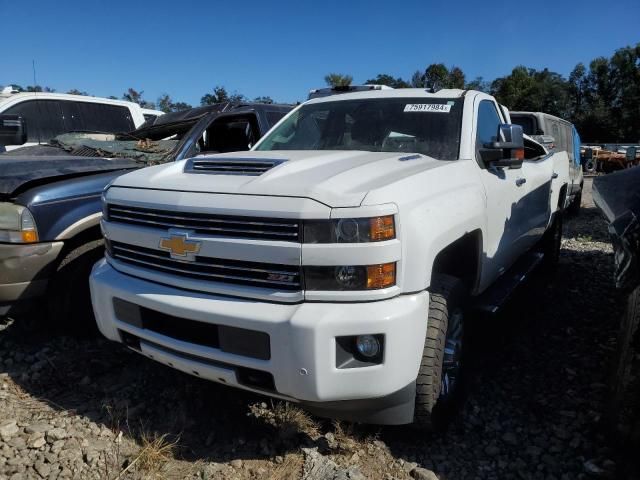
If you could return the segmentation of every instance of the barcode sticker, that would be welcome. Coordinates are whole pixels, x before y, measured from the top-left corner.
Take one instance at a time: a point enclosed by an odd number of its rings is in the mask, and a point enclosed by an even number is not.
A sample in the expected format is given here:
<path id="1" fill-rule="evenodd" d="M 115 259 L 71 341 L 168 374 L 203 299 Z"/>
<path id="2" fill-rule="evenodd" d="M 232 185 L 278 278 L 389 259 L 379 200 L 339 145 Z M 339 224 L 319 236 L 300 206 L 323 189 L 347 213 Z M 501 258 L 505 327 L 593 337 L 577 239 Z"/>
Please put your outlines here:
<path id="1" fill-rule="evenodd" d="M 449 113 L 451 109 L 451 105 L 443 104 L 406 104 L 403 112 L 428 112 Z"/>

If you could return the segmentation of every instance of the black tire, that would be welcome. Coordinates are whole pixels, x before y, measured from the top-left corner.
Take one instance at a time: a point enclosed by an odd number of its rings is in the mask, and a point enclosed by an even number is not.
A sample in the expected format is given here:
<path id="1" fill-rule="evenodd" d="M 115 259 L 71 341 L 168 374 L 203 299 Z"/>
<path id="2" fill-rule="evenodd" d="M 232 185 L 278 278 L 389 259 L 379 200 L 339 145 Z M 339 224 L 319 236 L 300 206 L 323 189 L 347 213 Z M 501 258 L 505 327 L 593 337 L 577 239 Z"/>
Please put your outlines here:
<path id="1" fill-rule="evenodd" d="M 542 268 L 544 272 L 551 275 L 554 274 L 557 269 L 560 254 L 563 229 L 563 215 L 561 211 L 556 213 L 552 226 L 546 231 L 541 240 L 539 249 L 544 255 L 542 262 Z"/>
<path id="2" fill-rule="evenodd" d="M 416 381 L 416 390 L 414 426 L 420 430 L 439 431 L 445 430 L 462 402 L 465 378 L 462 360 L 464 340 L 464 308 L 466 303 L 467 291 L 464 285 L 459 279 L 446 275 L 441 275 L 435 279 L 430 291 L 427 331 L 419 372 Z M 456 330 L 456 336 L 462 341 L 456 352 L 459 362 L 455 382 L 449 382 L 445 366 L 445 356 L 452 356 L 444 349 L 453 333 L 452 329 Z"/>
<path id="3" fill-rule="evenodd" d="M 581 191 L 574 198 L 572 202 L 567 209 L 567 212 L 572 216 L 578 216 L 580 212 L 582 197 L 582 185 L 581 187 Z"/>
<path id="4" fill-rule="evenodd" d="M 640 299 L 640 287 L 636 287 L 630 294 L 628 298 L 625 312 L 621 322 L 618 334 L 617 348 L 610 383 L 610 393 L 606 413 L 606 424 L 614 427 L 618 424 L 623 402 L 631 373 L 631 369 L 635 355 L 640 352 Z M 637 419 L 640 426 L 640 412 Z"/>
<path id="5" fill-rule="evenodd" d="M 593 159 L 592 159 L 585 162 L 584 167 L 585 172 L 592 173 L 596 171 L 597 167 L 597 161 Z"/>
<path id="6" fill-rule="evenodd" d="M 49 326 L 55 330 L 80 336 L 91 335 L 97 333 L 97 327 L 90 299 L 89 278 L 93 265 L 104 256 L 104 245 L 102 240 L 94 240 L 81 245 L 68 251 L 60 263 L 54 276 L 50 281 L 48 296 Z"/>

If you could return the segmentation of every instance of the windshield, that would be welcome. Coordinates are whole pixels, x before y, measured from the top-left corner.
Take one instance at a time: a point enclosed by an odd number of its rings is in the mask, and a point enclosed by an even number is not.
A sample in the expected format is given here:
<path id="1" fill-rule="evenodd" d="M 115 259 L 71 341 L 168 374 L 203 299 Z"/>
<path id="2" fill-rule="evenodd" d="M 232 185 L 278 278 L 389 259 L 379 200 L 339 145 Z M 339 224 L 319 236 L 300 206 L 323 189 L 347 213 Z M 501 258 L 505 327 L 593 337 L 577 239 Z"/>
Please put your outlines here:
<path id="1" fill-rule="evenodd" d="M 274 130 L 255 148 L 259 151 L 284 150 L 354 150 L 382 152 L 421 153 L 438 159 L 449 160 L 458 158 L 463 99 L 419 98 L 383 98 L 381 99 L 341 100 L 303 105 Z"/>

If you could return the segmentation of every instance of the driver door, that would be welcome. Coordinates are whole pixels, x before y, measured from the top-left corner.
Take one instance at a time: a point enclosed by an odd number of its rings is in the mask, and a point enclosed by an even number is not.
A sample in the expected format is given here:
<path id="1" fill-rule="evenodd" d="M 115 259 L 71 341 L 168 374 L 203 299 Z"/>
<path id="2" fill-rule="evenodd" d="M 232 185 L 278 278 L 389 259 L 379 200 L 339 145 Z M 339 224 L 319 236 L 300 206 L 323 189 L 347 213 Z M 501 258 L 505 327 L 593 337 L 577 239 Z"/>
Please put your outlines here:
<path id="1" fill-rule="evenodd" d="M 512 169 L 489 166 L 484 163 L 480 154 L 480 148 L 485 144 L 496 140 L 500 124 L 505 123 L 499 114 L 495 103 L 487 99 L 480 99 L 475 105 L 476 132 L 475 136 L 476 144 L 475 153 L 477 162 L 481 166 L 480 175 L 484 188 L 486 201 L 486 236 L 484 243 L 485 266 L 482 273 L 481 288 L 488 286 L 514 263 L 523 251 L 523 236 L 527 229 L 527 213 L 522 200 L 526 195 L 526 178 L 523 169 Z"/>

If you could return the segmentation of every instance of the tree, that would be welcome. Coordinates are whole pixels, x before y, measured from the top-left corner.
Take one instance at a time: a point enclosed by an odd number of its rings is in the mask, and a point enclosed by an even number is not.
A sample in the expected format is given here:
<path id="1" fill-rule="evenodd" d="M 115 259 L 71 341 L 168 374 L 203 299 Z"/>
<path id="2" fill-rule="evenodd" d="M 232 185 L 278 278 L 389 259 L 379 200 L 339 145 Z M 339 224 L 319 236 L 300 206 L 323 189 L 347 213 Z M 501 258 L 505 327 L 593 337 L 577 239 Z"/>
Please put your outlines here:
<path id="1" fill-rule="evenodd" d="M 39 85 L 30 85 L 25 88 L 25 89 L 20 91 L 33 92 L 55 92 L 55 89 L 48 87 L 43 87 Z"/>
<path id="2" fill-rule="evenodd" d="M 324 77 L 326 84 L 331 87 L 346 86 L 350 86 L 353 80 L 352 76 L 336 73 L 330 73 Z"/>
<path id="3" fill-rule="evenodd" d="M 411 86 L 415 88 L 426 88 L 425 80 L 423 72 L 420 71 L 420 70 L 416 70 L 418 71 L 415 71 L 411 79 Z"/>
<path id="4" fill-rule="evenodd" d="M 181 102 L 174 102 L 169 95 L 165 93 L 159 97 L 156 103 L 159 109 L 165 113 L 173 112 L 178 111 L 190 109 L 193 107 L 187 103 Z"/>
<path id="5" fill-rule="evenodd" d="M 412 86 L 419 88 L 431 88 L 436 91 L 446 88 L 456 88 L 460 89 L 465 88 L 465 74 L 459 67 L 453 66 L 450 71 L 443 63 L 435 63 L 428 66 L 424 72 L 417 71 L 413 74 L 411 82 Z"/>
<path id="6" fill-rule="evenodd" d="M 568 84 L 560 74 L 544 69 L 539 71 L 523 66 L 517 66 L 512 70 L 511 74 L 494 80 L 491 84 L 491 92 L 501 104 L 505 105 L 512 110 L 539 111 L 565 118 L 570 116 L 569 95 Z"/>
<path id="7" fill-rule="evenodd" d="M 221 86 L 217 86 L 213 88 L 213 93 L 208 93 L 201 97 L 201 105 L 210 105 L 218 103 L 229 102 L 242 102 L 246 101 L 246 97 L 243 95 L 236 92 L 232 94 L 228 93 L 225 87 Z"/>
<path id="8" fill-rule="evenodd" d="M 441 63 L 436 64 L 432 64 L 427 67 L 424 74 L 424 81 L 428 89 L 430 87 L 436 91 L 448 87 L 449 79 L 449 71 L 445 65 Z"/>
<path id="9" fill-rule="evenodd" d="M 86 91 L 82 91 L 74 88 L 74 89 L 69 90 L 67 93 L 68 94 L 74 95 L 89 96 L 89 95 Z"/>
<path id="10" fill-rule="evenodd" d="M 274 102 L 272 98 L 268 96 L 260 96 L 255 98 L 254 98 L 253 102 L 258 103 L 269 104 L 273 104 Z"/>
<path id="11" fill-rule="evenodd" d="M 132 102 L 137 103 L 144 108 L 155 109 L 155 103 L 147 101 L 143 99 L 143 95 L 144 91 L 138 91 L 130 87 L 123 95 L 122 99 Z"/>
<path id="12" fill-rule="evenodd" d="M 368 84 L 385 85 L 394 88 L 409 88 L 411 85 L 400 77 L 396 78 L 390 75 L 386 74 L 378 74 L 376 78 L 367 80 L 365 83 Z"/>
<path id="13" fill-rule="evenodd" d="M 482 76 L 478 76 L 473 80 L 465 84 L 464 89 L 469 90 L 475 90 L 483 92 L 489 92 L 490 87 L 490 83 L 485 81 Z"/>

